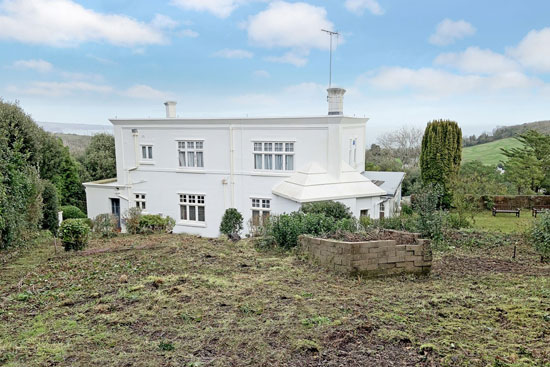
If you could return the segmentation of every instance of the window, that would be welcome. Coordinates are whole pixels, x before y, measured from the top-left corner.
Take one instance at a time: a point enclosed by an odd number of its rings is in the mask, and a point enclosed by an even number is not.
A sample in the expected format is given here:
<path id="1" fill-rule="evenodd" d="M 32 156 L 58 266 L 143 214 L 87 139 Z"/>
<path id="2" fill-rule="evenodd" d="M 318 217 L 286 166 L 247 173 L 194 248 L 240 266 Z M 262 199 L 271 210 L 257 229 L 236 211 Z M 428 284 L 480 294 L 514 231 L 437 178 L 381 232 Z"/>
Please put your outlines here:
<path id="1" fill-rule="evenodd" d="M 254 170 L 261 170 L 290 171 L 294 170 L 294 142 L 254 142 Z"/>
<path id="2" fill-rule="evenodd" d="M 152 160 L 153 158 L 153 146 L 151 145 L 143 145 L 141 146 L 142 154 L 142 159 L 145 160 Z"/>
<path id="3" fill-rule="evenodd" d="M 182 221 L 197 222 L 205 222 L 205 195 L 184 194 L 180 194 L 180 218 Z"/>
<path id="4" fill-rule="evenodd" d="M 271 208 L 270 207 L 270 199 L 264 199 L 252 198 L 252 224 L 256 226 L 262 224 L 265 220 L 269 218 Z"/>
<path id="5" fill-rule="evenodd" d="M 367 209 L 364 209 L 360 210 L 360 218 L 364 217 L 369 218 L 370 218 L 369 210 Z"/>
<path id="6" fill-rule="evenodd" d="M 193 141 L 188 140 L 184 141 L 178 141 L 179 167 L 197 167 L 204 168 L 204 141 Z"/>
<path id="7" fill-rule="evenodd" d="M 144 194 L 136 193 L 135 196 L 136 207 L 141 209 L 142 210 L 146 210 L 146 195 Z"/>
<path id="8" fill-rule="evenodd" d="M 355 167 L 357 163 L 357 138 L 353 138 L 355 139 L 349 139 L 349 145 L 348 160 L 349 164 L 353 167 Z"/>

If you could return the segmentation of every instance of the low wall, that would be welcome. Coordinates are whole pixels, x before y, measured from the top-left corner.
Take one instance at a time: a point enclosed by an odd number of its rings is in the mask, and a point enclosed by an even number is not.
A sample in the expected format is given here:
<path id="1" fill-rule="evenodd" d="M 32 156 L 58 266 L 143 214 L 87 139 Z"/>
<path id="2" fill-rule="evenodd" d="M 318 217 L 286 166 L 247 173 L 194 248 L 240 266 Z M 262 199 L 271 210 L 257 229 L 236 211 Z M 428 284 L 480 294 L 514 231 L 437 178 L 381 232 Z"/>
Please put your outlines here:
<path id="1" fill-rule="evenodd" d="M 550 195 L 518 195 L 516 196 L 483 196 L 481 199 L 481 205 L 486 202 L 491 201 L 496 205 L 504 207 L 530 209 L 534 207 L 546 206 L 550 206 Z"/>
<path id="2" fill-rule="evenodd" d="M 300 251 L 312 261 L 331 270 L 347 274 L 359 274 L 369 276 L 382 276 L 406 273 L 426 274 L 430 272 L 432 263 L 432 252 L 429 240 L 421 239 L 419 234 L 391 231 L 395 234 L 399 234 L 410 237 L 405 241 L 398 239 L 369 241 L 363 242 L 345 242 L 336 240 L 316 238 L 309 236 L 300 236 Z M 400 242 L 411 242 L 412 235 L 412 244 L 399 244 Z"/>

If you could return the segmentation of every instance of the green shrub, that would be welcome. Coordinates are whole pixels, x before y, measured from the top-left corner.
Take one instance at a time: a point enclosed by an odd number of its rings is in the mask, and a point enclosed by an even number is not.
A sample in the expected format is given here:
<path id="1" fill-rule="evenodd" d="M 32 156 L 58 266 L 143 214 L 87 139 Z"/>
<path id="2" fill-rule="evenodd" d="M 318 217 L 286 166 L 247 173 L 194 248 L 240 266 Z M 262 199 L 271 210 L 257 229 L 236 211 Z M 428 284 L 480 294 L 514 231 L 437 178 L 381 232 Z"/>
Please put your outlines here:
<path id="1" fill-rule="evenodd" d="M 322 213 L 309 213 L 300 215 L 302 226 L 302 234 L 318 235 L 322 235 L 334 232 L 336 229 L 336 222 L 334 218 L 328 217 Z"/>
<path id="2" fill-rule="evenodd" d="M 239 235 L 243 228 L 243 216 L 239 213 L 237 209 L 233 208 L 228 208 L 223 215 L 222 220 L 220 226 L 220 232 L 230 237 Z"/>
<path id="3" fill-rule="evenodd" d="M 455 229 L 470 228 L 472 225 L 468 219 L 464 217 L 462 217 L 457 213 L 449 213 L 444 216 L 445 223 L 444 224 L 445 228 Z"/>
<path id="4" fill-rule="evenodd" d="M 101 214 L 97 215 L 93 221 L 93 226 L 92 228 L 93 232 L 105 238 L 110 238 L 116 236 L 118 232 L 118 218 L 114 215 L 110 213 Z"/>
<path id="5" fill-rule="evenodd" d="M 70 219 L 74 219 L 87 218 L 87 215 L 81 210 L 79 208 L 75 206 L 68 205 L 66 206 L 62 206 L 58 209 L 63 212 L 63 220 Z"/>
<path id="6" fill-rule="evenodd" d="M 141 209 L 137 207 L 132 207 L 126 211 L 123 217 L 124 225 L 125 223 L 126 231 L 130 234 L 138 234 L 140 229 L 139 222 L 140 224 L 140 219 L 142 215 Z"/>
<path id="7" fill-rule="evenodd" d="M 62 222 L 59 231 L 59 236 L 63 244 L 65 251 L 75 250 L 81 250 L 87 245 L 89 238 L 90 229 L 87 223 L 82 219 L 67 219 Z"/>
<path id="8" fill-rule="evenodd" d="M 331 201 L 321 201 L 319 202 L 315 202 L 307 203 L 303 204 L 301 208 L 301 212 L 308 214 L 310 213 L 323 214 L 328 217 L 332 217 L 336 220 L 345 219 L 351 219 L 353 216 L 350 209 L 345 205 L 339 202 Z"/>
<path id="9" fill-rule="evenodd" d="M 335 223 L 335 225 L 336 231 L 345 232 L 353 232 L 351 233 L 357 232 L 359 223 L 358 222 L 355 218 L 343 218 L 339 220 Z"/>
<path id="10" fill-rule="evenodd" d="M 530 240 L 533 245 L 535 249 L 541 256 L 542 260 L 550 258 L 550 212 L 547 211 L 539 215 L 530 232 Z"/>
<path id="11" fill-rule="evenodd" d="M 138 226 L 139 228 L 139 233 L 145 234 L 158 233 L 171 233 L 175 224 L 175 220 L 170 217 L 164 217 L 161 215 L 152 215 L 141 215 Z"/>
<path id="12" fill-rule="evenodd" d="M 43 206 L 43 215 L 42 228 L 51 232 L 54 236 L 58 234 L 57 233 L 59 227 L 58 216 L 59 207 L 58 206 L 58 198 L 57 191 L 54 185 L 49 181 L 43 181 L 43 190 L 42 194 Z"/>
<path id="13" fill-rule="evenodd" d="M 406 215 L 411 215 L 413 214 L 413 210 L 412 206 L 406 203 L 402 203 L 401 206 L 401 214 Z"/>
<path id="14" fill-rule="evenodd" d="M 302 219 L 300 213 L 295 212 L 290 214 L 283 214 L 271 217 L 271 233 L 278 246 L 289 249 L 297 246 L 299 235 L 303 234 Z"/>

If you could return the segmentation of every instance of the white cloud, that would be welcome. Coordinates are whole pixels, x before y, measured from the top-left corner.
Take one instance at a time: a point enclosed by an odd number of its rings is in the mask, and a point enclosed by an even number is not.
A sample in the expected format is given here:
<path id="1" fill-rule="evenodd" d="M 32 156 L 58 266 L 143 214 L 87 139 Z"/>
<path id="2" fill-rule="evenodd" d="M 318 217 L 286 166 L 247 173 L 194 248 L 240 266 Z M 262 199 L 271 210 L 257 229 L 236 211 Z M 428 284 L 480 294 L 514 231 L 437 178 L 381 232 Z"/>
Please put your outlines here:
<path id="1" fill-rule="evenodd" d="M 384 14 L 384 11 L 380 5 L 376 0 L 346 0 L 345 5 L 346 9 L 351 12 L 361 15 L 364 13 L 364 10 L 368 10 L 370 12 L 375 15 L 380 15 Z"/>
<path id="2" fill-rule="evenodd" d="M 538 71 L 545 72 L 550 72 L 550 28 L 547 27 L 540 30 L 533 30 L 528 33 L 526 37 L 524 37 L 517 47 L 508 49 L 508 54 L 515 58 L 523 65 Z"/>
<path id="3" fill-rule="evenodd" d="M 132 86 L 123 92 L 122 91 L 122 95 L 133 98 L 142 99 L 148 99 L 159 100 L 163 99 L 167 97 L 168 93 L 155 89 L 147 85 L 140 84 Z"/>
<path id="4" fill-rule="evenodd" d="M 74 46 L 86 41 L 106 42 L 117 45 L 131 47 L 138 45 L 159 44 L 166 42 L 163 33 L 152 25 L 137 21 L 129 17 L 121 15 L 99 13 L 84 7 L 70 0 L 3 0 L 0 4 L 0 39 L 14 40 L 26 43 L 37 44 L 43 44 L 60 47 Z"/>
<path id="5" fill-rule="evenodd" d="M 437 65 L 448 66 L 453 67 L 461 71 L 469 73 L 481 73 L 492 74 L 518 71 L 520 68 L 518 64 L 513 60 L 503 55 L 487 49 L 481 49 L 477 47 L 471 47 L 460 53 L 444 53 L 439 55 L 434 62 Z"/>
<path id="6" fill-rule="evenodd" d="M 395 91 L 406 90 L 410 90 L 434 96 L 457 94 L 462 94 L 477 91 L 496 91 L 506 89 L 521 89 L 542 86 L 542 82 L 537 79 L 530 78 L 522 73 L 513 71 L 489 76 L 471 75 L 459 75 L 436 69 L 430 68 L 412 69 L 399 67 L 381 68 L 374 76 L 366 77 L 370 85 L 383 90 L 391 90 Z"/>
<path id="7" fill-rule="evenodd" d="M 181 8 L 185 10 L 202 11 L 208 12 L 220 18 L 226 18 L 241 4 L 246 1 L 242 0 L 172 0 L 172 4 Z"/>
<path id="8" fill-rule="evenodd" d="M 306 65 L 308 61 L 307 57 L 309 54 L 309 52 L 296 52 L 290 51 L 281 56 L 272 56 L 264 58 L 268 61 L 278 63 L 284 63 L 293 65 L 298 67 L 302 67 Z"/>
<path id="9" fill-rule="evenodd" d="M 442 46 L 448 45 L 453 43 L 457 40 L 462 39 L 468 36 L 475 34 L 476 30 L 471 24 L 463 20 L 455 21 L 449 19 L 445 19 L 437 25 L 436 32 L 430 36 L 429 41 L 433 44 L 437 45 Z"/>
<path id="10" fill-rule="evenodd" d="M 253 72 L 253 76 L 257 78 L 270 78 L 270 76 L 271 76 L 269 72 L 265 70 L 257 70 Z"/>
<path id="11" fill-rule="evenodd" d="M 276 1 L 269 4 L 267 9 L 255 15 L 250 17 L 246 25 L 248 36 L 251 42 L 259 46 L 269 48 L 278 47 L 308 50 L 315 48 L 326 50 L 329 46 L 327 35 L 320 30 L 325 29 L 330 30 L 334 28 L 334 24 L 327 19 L 327 11 L 322 7 L 317 7 L 303 2 L 291 3 L 280 1 Z"/>
<path id="12" fill-rule="evenodd" d="M 167 16 L 160 14 L 156 14 L 151 23 L 152 26 L 156 28 L 163 29 L 172 29 L 176 28 L 179 24 L 178 22 Z"/>
<path id="13" fill-rule="evenodd" d="M 99 93 L 103 94 L 112 92 L 113 88 L 107 85 L 90 83 L 81 81 L 69 81 L 65 82 L 32 82 L 29 86 L 21 88 L 12 86 L 7 89 L 10 91 L 19 94 L 37 95 L 47 97 L 56 97 L 72 95 L 76 93 Z"/>
<path id="14" fill-rule="evenodd" d="M 40 59 L 32 59 L 30 60 L 20 60 L 16 61 L 13 63 L 13 67 L 19 69 L 30 69 L 35 70 L 41 72 L 48 72 L 52 70 L 54 66 L 50 63 L 44 60 Z"/>
<path id="15" fill-rule="evenodd" d="M 184 37 L 195 38 L 199 36 L 199 33 L 190 29 L 185 29 L 180 32 L 180 35 Z"/>
<path id="16" fill-rule="evenodd" d="M 249 59 L 253 57 L 253 53 L 245 50 L 237 49 L 222 49 L 213 54 L 215 55 L 213 56 L 229 59 Z"/>

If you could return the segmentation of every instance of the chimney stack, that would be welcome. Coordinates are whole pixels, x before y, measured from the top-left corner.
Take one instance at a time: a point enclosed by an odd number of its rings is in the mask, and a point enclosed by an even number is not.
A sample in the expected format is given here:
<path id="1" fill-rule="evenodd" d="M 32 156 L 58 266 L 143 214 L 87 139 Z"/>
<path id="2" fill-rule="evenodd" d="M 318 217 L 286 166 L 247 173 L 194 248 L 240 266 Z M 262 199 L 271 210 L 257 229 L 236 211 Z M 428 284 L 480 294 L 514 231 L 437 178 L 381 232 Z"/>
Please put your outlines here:
<path id="1" fill-rule="evenodd" d="M 168 101 L 163 104 L 166 106 L 166 118 L 176 118 L 176 106 L 177 102 L 175 101 Z"/>
<path id="2" fill-rule="evenodd" d="M 342 88 L 327 88 L 328 95 L 327 99 L 329 107 L 328 115 L 343 115 L 343 101 L 346 90 Z"/>

